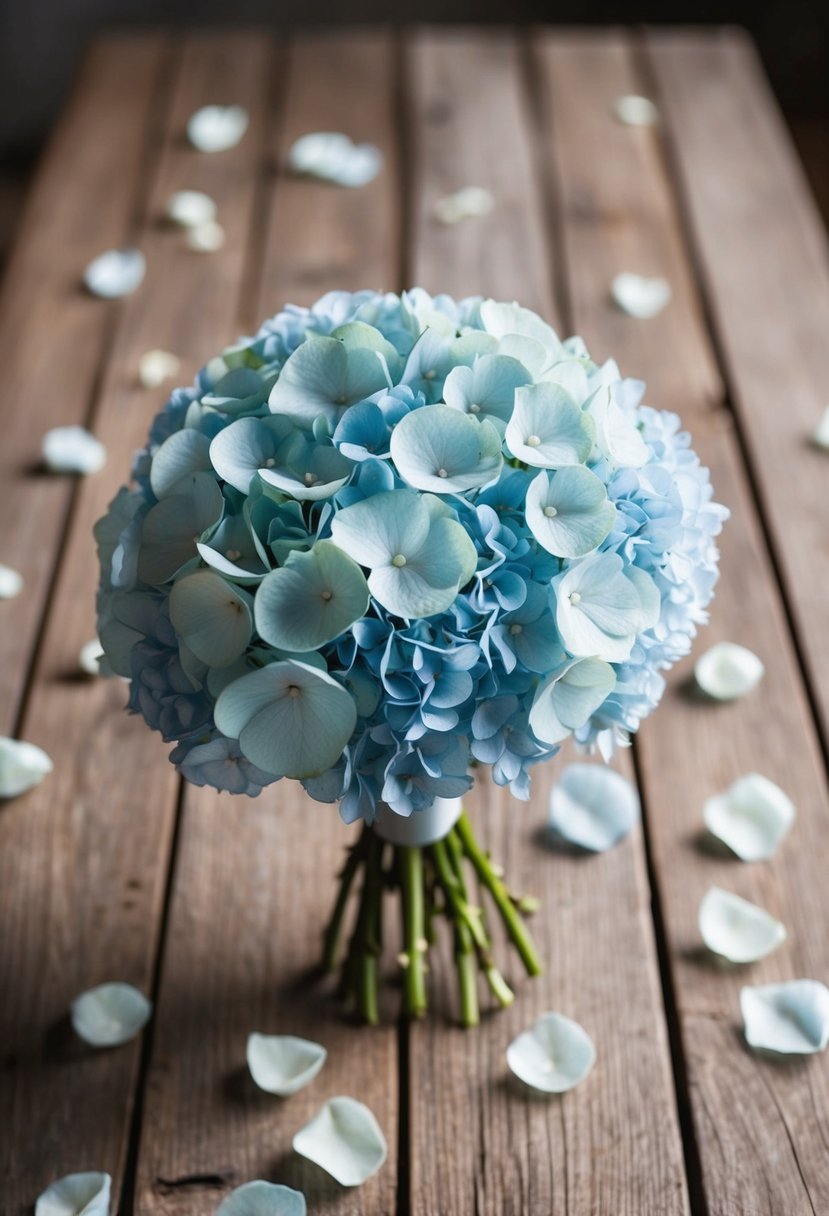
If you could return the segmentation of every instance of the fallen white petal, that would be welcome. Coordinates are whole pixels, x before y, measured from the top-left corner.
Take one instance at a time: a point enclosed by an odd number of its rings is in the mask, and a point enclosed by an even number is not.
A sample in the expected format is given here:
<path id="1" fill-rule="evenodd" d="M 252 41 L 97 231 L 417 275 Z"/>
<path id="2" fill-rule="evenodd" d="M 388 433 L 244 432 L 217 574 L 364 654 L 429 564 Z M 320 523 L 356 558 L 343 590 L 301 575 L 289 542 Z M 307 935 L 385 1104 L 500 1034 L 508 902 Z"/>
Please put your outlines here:
<path id="1" fill-rule="evenodd" d="M 625 125 L 632 126 L 652 126 L 659 122 L 659 113 L 654 103 L 648 98 L 638 95 L 623 95 L 616 99 L 613 107 L 616 118 Z"/>
<path id="2" fill-rule="evenodd" d="M 14 598 L 20 594 L 23 588 L 23 580 L 21 575 L 15 570 L 10 567 L 0 564 L 0 599 L 9 599 Z"/>
<path id="3" fill-rule="evenodd" d="M 301 137 L 293 145 L 289 153 L 289 165 L 294 172 L 315 177 L 348 187 L 360 187 L 367 184 L 376 177 L 382 166 L 383 158 L 379 149 L 368 143 L 356 145 L 347 135 L 335 132 L 314 132 Z"/>
<path id="4" fill-rule="evenodd" d="M 254 1033 L 249 1036 L 247 1043 L 247 1062 L 254 1081 L 259 1087 L 268 1092 L 282 1096 L 293 1094 L 306 1085 L 319 1073 L 328 1054 L 322 1045 L 299 1037 L 288 1035 L 267 1035 Z"/>
<path id="5" fill-rule="evenodd" d="M 736 780 L 725 792 L 706 799 L 703 812 L 705 825 L 713 835 L 721 840 L 739 857 L 746 862 L 769 859 L 794 822 L 796 808 L 788 796 L 774 783 L 760 774 L 753 773 Z"/>
<path id="6" fill-rule="evenodd" d="M 84 282 L 88 290 L 98 297 L 112 299 L 128 295 L 137 289 L 143 280 L 146 272 L 146 262 L 144 256 L 139 250 L 132 248 L 110 250 L 100 255 L 87 265 L 84 275 Z"/>
<path id="7" fill-rule="evenodd" d="M 173 353 L 160 349 L 151 349 L 141 356 L 138 367 L 138 377 L 142 386 L 149 389 L 157 388 L 167 379 L 176 375 L 180 368 L 180 359 Z"/>
<path id="8" fill-rule="evenodd" d="M 104 651 L 98 638 L 94 638 L 83 645 L 79 651 L 78 662 L 79 667 L 85 674 L 96 676 L 101 674 L 99 659 L 103 657 Z"/>
<path id="9" fill-rule="evenodd" d="M 824 449 L 829 450 L 829 406 L 827 406 L 816 429 L 813 434 L 812 439 L 815 445 Z"/>
<path id="10" fill-rule="evenodd" d="M 641 319 L 650 319 L 662 311 L 670 301 L 672 294 L 671 287 L 666 279 L 659 277 L 649 278 L 625 271 L 614 278 L 611 285 L 611 295 L 617 306 L 629 315 Z"/>
<path id="11" fill-rule="evenodd" d="M 700 904 L 698 922 L 702 939 L 709 950 L 734 963 L 750 963 L 764 958 L 786 939 L 786 927 L 762 908 L 732 893 L 715 886 L 708 891 Z"/>
<path id="12" fill-rule="evenodd" d="M 42 781 L 43 777 L 53 770 L 53 763 L 45 751 L 33 744 L 7 737 L 0 737 L 0 798 L 13 798 L 29 790 Z"/>
<path id="13" fill-rule="evenodd" d="M 740 995 L 740 1004 L 745 1027 L 745 1037 L 751 1047 L 787 1054 L 810 1054 L 823 1051 L 829 1042 L 829 989 L 822 983 L 807 978 L 782 983 L 742 988 Z"/>
<path id="14" fill-rule="evenodd" d="M 373 1113 L 362 1103 L 351 1097 L 340 1096 L 330 1099 L 313 1119 L 294 1135 L 293 1147 L 296 1152 L 317 1164 L 344 1186 L 356 1186 L 364 1182 L 382 1166 L 387 1156 L 387 1143 Z"/>
<path id="15" fill-rule="evenodd" d="M 100 470 L 106 462 L 106 450 L 103 444 L 85 428 L 77 425 L 52 428 L 44 436 L 42 442 L 42 455 L 45 466 L 53 472 L 64 473 L 91 474 Z"/>
<path id="16" fill-rule="evenodd" d="M 74 1000 L 71 1007 L 71 1023 L 78 1036 L 91 1045 L 98 1047 L 109 1047 L 121 1045 L 131 1040 L 144 1028 L 152 1013 L 152 1004 L 143 994 L 129 984 L 118 982 L 109 982 L 87 991 Z"/>
<path id="17" fill-rule="evenodd" d="M 255 1180 L 244 1184 L 233 1191 L 223 1200 L 216 1212 L 216 1216 L 306 1216 L 306 1200 L 302 1193 L 284 1185 Z"/>
<path id="18" fill-rule="evenodd" d="M 697 660 L 694 670 L 695 680 L 700 689 L 713 699 L 724 701 L 734 700 L 752 691 L 764 676 L 764 665 L 757 655 L 745 647 L 731 642 L 722 642 L 714 645 Z"/>
<path id="19" fill-rule="evenodd" d="M 185 190 L 177 192 L 170 196 L 165 214 L 168 220 L 185 228 L 191 228 L 215 219 L 217 214 L 217 205 L 211 197 L 203 192 L 190 190 Z"/>
<path id="20" fill-rule="evenodd" d="M 468 218 L 473 218 L 485 215 L 491 212 L 494 206 L 494 197 L 490 191 L 481 187 L 469 186 L 461 189 L 454 193 L 439 198 L 434 205 L 434 215 L 442 224 L 451 225 Z"/>
<path id="21" fill-rule="evenodd" d="M 508 1046 L 506 1056 L 508 1065 L 512 1072 L 529 1086 L 548 1093 L 560 1093 L 571 1089 L 584 1080 L 594 1066 L 596 1054 L 592 1040 L 578 1023 L 558 1013 L 550 1012 L 541 1016 L 530 1030 L 523 1032 Z"/>
<path id="22" fill-rule="evenodd" d="M 249 115 L 245 109 L 237 105 L 226 106 L 208 105 L 197 110 L 188 121 L 187 132 L 191 144 L 200 151 L 210 153 L 224 151 L 237 145 L 243 137 L 249 125 Z"/>
<path id="23" fill-rule="evenodd" d="M 101 1172 L 87 1172 L 67 1175 L 51 1184 L 38 1198 L 35 1205 L 35 1216 L 110 1216 L 111 1175 Z"/>
<path id="24" fill-rule="evenodd" d="M 551 791 L 549 809 L 549 825 L 558 836 L 586 850 L 601 852 L 610 848 L 630 832 L 640 815 L 640 804 L 636 788 L 616 771 L 598 764 L 573 763 L 566 767 Z"/>
<path id="25" fill-rule="evenodd" d="M 208 253 L 217 251 L 225 245 L 226 237 L 224 229 L 217 221 L 209 221 L 187 230 L 185 240 L 192 251 Z"/>

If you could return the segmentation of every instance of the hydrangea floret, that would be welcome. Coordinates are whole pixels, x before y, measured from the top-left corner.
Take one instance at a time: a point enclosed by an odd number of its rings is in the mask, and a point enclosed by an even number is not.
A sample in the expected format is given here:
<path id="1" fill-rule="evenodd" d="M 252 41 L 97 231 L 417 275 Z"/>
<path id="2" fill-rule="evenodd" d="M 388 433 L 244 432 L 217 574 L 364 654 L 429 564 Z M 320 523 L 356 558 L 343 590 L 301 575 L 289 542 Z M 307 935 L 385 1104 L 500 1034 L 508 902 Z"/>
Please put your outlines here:
<path id="1" fill-rule="evenodd" d="M 607 753 L 633 733 L 662 696 L 665 669 L 688 652 L 718 578 L 716 538 L 727 512 L 713 500 L 709 478 L 675 416 L 643 405 L 644 384 L 623 378 L 613 360 L 597 365 L 577 337 L 562 341 L 540 317 L 517 304 L 429 295 L 418 288 L 400 296 L 369 291 L 327 294 L 310 308 L 289 307 L 205 365 L 191 388 L 176 388 L 152 425 L 147 445 L 135 458 L 132 487 L 122 489 L 95 530 L 100 552 L 99 633 L 109 669 L 131 680 L 129 706 L 175 746 L 171 758 L 189 781 L 252 796 L 284 776 L 299 779 L 314 799 L 338 803 L 343 818 L 372 824 L 380 808 L 407 817 L 468 791 L 470 765 L 490 764 L 494 780 L 526 800 L 532 766 L 555 755 L 566 736 Z"/>

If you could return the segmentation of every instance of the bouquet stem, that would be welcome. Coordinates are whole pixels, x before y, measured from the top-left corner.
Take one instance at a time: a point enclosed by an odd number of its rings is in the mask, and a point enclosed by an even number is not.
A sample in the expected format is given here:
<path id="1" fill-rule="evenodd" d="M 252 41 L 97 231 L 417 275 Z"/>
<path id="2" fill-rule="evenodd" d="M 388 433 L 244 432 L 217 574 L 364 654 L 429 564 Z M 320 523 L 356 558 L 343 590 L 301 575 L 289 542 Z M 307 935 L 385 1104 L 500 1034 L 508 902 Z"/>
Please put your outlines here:
<path id="1" fill-rule="evenodd" d="M 434 921 L 442 915 L 451 925 L 458 985 L 459 1021 L 468 1028 L 480 1021 L 478 973 L 502 1008 L 512 1003 L 515 996 L 495 960 L 484 908 L 487 898 L 499 914 L 529 976 L 541 974 L 541 963 L 524 918 L 538 908 L 537 901 L 512 895 L 486 852 L 479 846 L 467 817 L 463 813 L 444 838 L 422 847 L 387 844 L 368 826 L 350 851 L 340 876 L 340 890 L 324 935 L 323 962 L 327 972 L 337 969 L 343 925 L 352 892 L 359 876 L 360 882 L 357 914 L 342 967 L 340 991 L 362 1020 L 373 1025 L 379 1021 L 379 970 L 382 951 L 382 915 L 384 890 L 400 891 L 404 948 L 398 959 L 402 968 L 405 1010 L 412 1019 L 422 1017 L 427 1009 L 427 956 L 434 939 Z M 478 902 L 470 895 L 469 880 L 477 878 Z"/>

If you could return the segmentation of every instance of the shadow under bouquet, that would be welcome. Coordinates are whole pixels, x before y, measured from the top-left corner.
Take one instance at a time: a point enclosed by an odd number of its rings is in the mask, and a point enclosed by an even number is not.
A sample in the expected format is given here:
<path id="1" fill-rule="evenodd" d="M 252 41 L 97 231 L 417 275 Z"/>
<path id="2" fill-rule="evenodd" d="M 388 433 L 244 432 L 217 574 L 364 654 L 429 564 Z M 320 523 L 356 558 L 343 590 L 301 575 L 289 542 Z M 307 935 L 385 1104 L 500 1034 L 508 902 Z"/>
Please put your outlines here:
<path id="1" fill-rule="evenodd" d="M 495 960 L 483 912 L 471 895 L 472 879 L 497 910 L 530 975 L 541 967 L 524 919 L 534 902 L 513 895 L 461 809 L 473 764 L 490 765 L 494 781 L 526 800 L 532 766 L 553 756 L 568 736 L 607 755 L 656 706 L 663 689 L 662 671 L 687 652 L 713 592 L 719 559 L 715 541 L 725 515 L 676 415 L 643 406 L 644 384 L 622 377 L 614 361 L 596 365 L 578 337 L 562 341 L 540 317 L 514 303 L 431 296 L 417 289 L 401 296 L 371 292 L 327 294 L 310 309 L 290 307 L 205 365 L 192 388 L 177 388 L 152 424 L 147 446 L 135 458 L 132 488 L 122 488 L 95 529 L 100 553 L 99 634 L 110 670 L 130 679 L 129 708 L 175 745 L 170 758 L 189 782 L 254 797 L 282 777 L 298 779 L 314 800 L 338 804 L 342 819 L 366 825 L 348 856 L 323 947 L 326 967 L 337 968 L 350 891 L 358 890 L 358 908 L 342 967 L 342 991 L 366 1021 L 376 1021 L 383 894 L 390 887 L 401 892 L 405 1004 L 410 1016 L 425 1012 L 427 928 L 436 909 L 453 925 L 462 1023 L 477 1022 L 479 975 L 502 1005 L 514 998 Z"/>

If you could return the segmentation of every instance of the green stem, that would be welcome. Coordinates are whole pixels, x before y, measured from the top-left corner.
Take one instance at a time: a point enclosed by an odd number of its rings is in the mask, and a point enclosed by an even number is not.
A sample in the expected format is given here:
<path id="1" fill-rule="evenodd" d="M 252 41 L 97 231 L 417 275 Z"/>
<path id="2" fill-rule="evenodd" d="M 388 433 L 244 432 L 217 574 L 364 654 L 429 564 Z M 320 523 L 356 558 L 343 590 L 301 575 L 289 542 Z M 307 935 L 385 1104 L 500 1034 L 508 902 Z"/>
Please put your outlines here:
<path id="1" fill-rule="evenodd" d="M 433 843 L 430 850 L 447 905 L 447 914 L 453 922 L 456 964 L 458 973 L 462 1024 L 467 1028 L 479 1024 L 479 1011 L 477 983 L 476 947 L 488 946 L 478 911 L 468 902 L 460 862 L 447 838 Z"/>
<path id="2" fill-rule="evenodd" d="M 491 894 L 506 927 L 508 934 L 516 947 L 528 974 L 532 976 L 540 975 L 542 970 L 541 963 L 531 936 L 512 900 L 505 885 L 495 872 L 490 860 L 477 843 L 466 815 L 462 814 L 456 825 L 456 829 L 466 855 L 470 860 L 483 884 Z"/>
<path id="3" fill-rule="evenodd" d="M 367 850 L 369 829 L 365 828 L 360 837 L 351 848 L 340 876 L 340 886 L 334 909 L 324 932 L 323 957 L 323 967 L 328 972 L 332 972 L 336 968 L 340 937 L 345 912 L 353 883 Z"/>
<path id="4" fill-rule="evenodd" d="M 405 987 L 407 1008 L 411 1017 L 420 1017 L 425 1013 L 427 1006 L 424 957 L 426 940 L 425 933 L 423 856 L 419 847 L 401 847 L 397 850 L 399 858 L 403 893 L 406 965 L 405 974 Z"/>
<path id="5" fill-rule="evenodd" d="M 482 941 L 486 944 L 477 946 L 478 963 L 486 981 L 497 1001 L 502 1007 L 506 1007 L 514 1002 L 514 994 L 495 963 L 492 954 L 492 943 L 487 924 L 485 908 L 481 900 L 482 906 L 476 910 L 476 916 L 480 923 Z M 455 830 L 451 829 L 445 840 L 448 855 L 463 898 L 469 904 L 463 869 L 463 847 Z"/>

